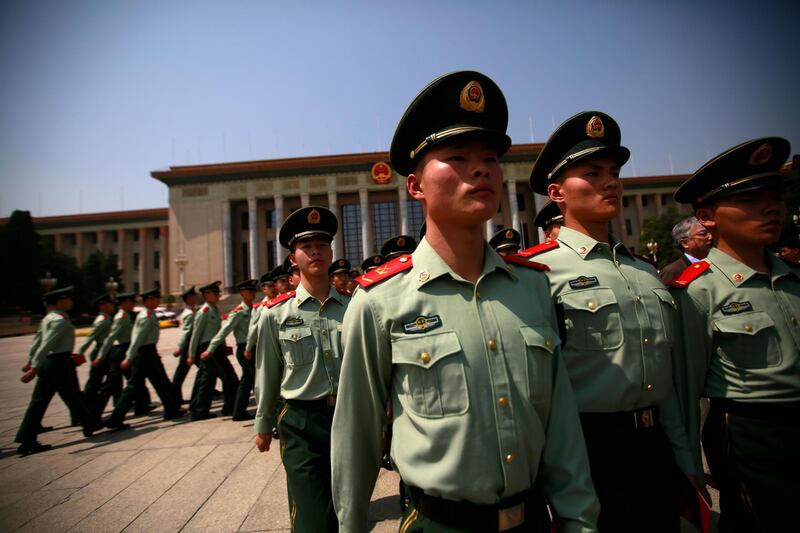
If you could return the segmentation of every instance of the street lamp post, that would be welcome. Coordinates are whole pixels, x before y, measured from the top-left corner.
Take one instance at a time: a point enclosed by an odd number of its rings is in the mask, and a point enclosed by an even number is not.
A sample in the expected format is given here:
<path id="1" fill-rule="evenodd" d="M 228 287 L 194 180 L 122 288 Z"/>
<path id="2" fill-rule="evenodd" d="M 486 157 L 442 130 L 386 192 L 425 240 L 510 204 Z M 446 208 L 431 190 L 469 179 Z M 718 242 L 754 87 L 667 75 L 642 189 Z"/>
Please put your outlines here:
<path id="1" fill-rule="evenodd" d="M 110 276 L 105 284 L 106 291 L 108 292 L 112 299 L 115 297 L 118 286 L 119 286 L 112 276 Z"/>
<path id="2" fill-rule="evenodd" d="M 180 291 L 185 291 L 185 283 L 184 274 L 185 268 L 189 261 L 185 253 L 178 253 L 176 257 L 175 262 L 179 269 L 179 283 Z"/>
<path id="3" fill-rule="evenodd" d="M 49 271 L 46 272 L 44 277 L 40 279 L 40 285 L 42 286 L 43 292 L 47 293 L 53 290 L 57 283 L 57 279 L 53 277 Z"/>
<path id="4" fill-rule="evenodd" d="M 646 244 L 648 250 L 653 260 L 653 261 L 657 263 L 658 259 L 659 246 L 658 242 L 651 239 Z"/>

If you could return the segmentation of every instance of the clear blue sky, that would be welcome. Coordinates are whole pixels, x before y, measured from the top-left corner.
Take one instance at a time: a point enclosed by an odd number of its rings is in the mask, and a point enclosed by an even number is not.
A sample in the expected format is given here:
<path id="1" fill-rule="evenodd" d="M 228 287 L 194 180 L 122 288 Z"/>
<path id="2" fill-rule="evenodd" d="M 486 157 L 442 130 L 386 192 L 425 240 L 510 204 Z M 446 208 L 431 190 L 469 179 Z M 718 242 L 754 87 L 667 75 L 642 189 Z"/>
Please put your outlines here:
<path id="1" fill-rule="evenodd" d="M 442 73 L 462 69 L 480 70 L 496 80 L 507 97 L 510 115 L 509 134 L 515 142 L 531 142 L 543 142 L 559 122 L 579 111 L 594 108 L 611 113 L 622 125 L 623 141 L 634 153 L 622 176 L 668 174 L 690 172 L 709 158 L 736 143 L 762 135 L 786 136 L 800 153 L 800 38 L 800 2 L 782 1 L 470 1 L 337 2 L 333 1 L 202 1 L 198 0 L 82 1 L 4 0 L 0 14 L 0 217 L 25 208 L 37 216 L 166 206 L 166 187 L 149 177 L 149 171 L 174 165 L 386 150 L 403 109 L 426 83 Z"/>

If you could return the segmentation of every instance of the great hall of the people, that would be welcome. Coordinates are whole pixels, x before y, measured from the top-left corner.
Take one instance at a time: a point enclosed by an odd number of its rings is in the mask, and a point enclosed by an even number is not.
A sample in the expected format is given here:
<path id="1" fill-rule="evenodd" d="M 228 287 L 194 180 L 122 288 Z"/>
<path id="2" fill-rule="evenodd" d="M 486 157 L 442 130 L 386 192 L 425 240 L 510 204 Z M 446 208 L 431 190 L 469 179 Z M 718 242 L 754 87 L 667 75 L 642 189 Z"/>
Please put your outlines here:
<path id="1" fill-rule="evenodd" d="M 334 259 L 345 257 L 356 267 L 367 256 L 377 253 L 385 239 L 402 233 L 416 237 L 425 218 L 420 205 L 407 194 L 404 178 L 391 170 L 387 152 L 379 152 L 172 167 L 151 172 L 151 176 L 168 187 L 169 208 L 33 218 L 36 231 L 52 242 L 56 250 L 75 256 L 80 264 L 95 250 L 116 254 L 126 288 L 139 291 L 158 285 L 164 293 L 179 293 L 181 288 L 221 280 L 228 291 L 237 281 L 260 276 L 284 260 L 287 253 L 276 240 L 280 224 L 293 210 L 308 205 L 326 206 L 337 214 L 341 225 L 333 243 Z M 515 144 L 501 160 L 505 181 L 500 210 L 486 225 L 487 238 L 501 227 L 513 227 L 520 231 L 526 247 L 538 243 L 541 237 L 532 220 L 546 199 L 531 192 L 527 179 L 542 144 Z M 671 194 L 686 175 L 623 178 L 625 189 L 622 209 L 611 230 L 630 247 L 638 248 L 642 220 L 675 204 Z"/>

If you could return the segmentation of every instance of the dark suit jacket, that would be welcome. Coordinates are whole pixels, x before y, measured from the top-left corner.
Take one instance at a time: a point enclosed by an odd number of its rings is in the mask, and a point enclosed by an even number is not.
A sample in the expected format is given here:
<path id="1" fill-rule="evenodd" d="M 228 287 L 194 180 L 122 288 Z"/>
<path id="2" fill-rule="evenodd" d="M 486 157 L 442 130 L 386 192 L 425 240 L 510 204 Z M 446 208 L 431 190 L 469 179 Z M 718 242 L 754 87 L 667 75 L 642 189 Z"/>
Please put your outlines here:
<path id="1" fill-rule="evenodd" d="M 680 258 L 664 267 L 659 274 L 662 282 L 666 285 L 680 275 L 691 263 L 685 254 L 681 254 Z"/>

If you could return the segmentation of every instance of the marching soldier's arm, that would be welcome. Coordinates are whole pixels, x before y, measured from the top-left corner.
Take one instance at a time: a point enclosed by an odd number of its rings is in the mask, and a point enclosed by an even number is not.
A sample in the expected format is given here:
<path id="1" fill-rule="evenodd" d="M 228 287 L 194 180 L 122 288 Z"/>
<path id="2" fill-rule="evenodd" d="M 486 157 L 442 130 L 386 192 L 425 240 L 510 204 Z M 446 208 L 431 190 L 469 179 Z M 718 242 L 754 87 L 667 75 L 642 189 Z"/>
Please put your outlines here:
<path id="1" fill-rule="evenodd" d="M 386 403 L 389 397 L 392 368 L 391 361 L 391 344 L 372 310 L 367 291 L 357 290 L 349 305 L 344 317 L 342 335 L 343 359 L 331 437 L 332 483 L 332 496 L 341 531 L 346 533 L 367 532 L 367 519 L 370 500 L 380 467 L 382 451 L 381 442 L 381 430 L 386 421 Z"/>
<path id="2" fill-rule="evenodd" d="M 93 341 L 100 344 L 110 329 L 111 325 L 109 320 L 104 319 L 95 322 L 90 333 L 82 344 L 79 349 L 79 354 L 84 354 Z"/>
<path id="3" fill-rule="evenodd" d="M 126 360 L 131 361 L 137 357 L 139 348 L 142 344 L 142 341 L 146 334 L 146 330 L 148 326 L 147 311 L 142 311 L 137 318 L 134 324 L 131 337 L 131 341 L 126 354 Z"/>
<path id="4" fill-rule="evenodd" d="M 253 310 L 249 324 L 246 345 L 246 351 L 252 352 L 255 351 L 258 338 L 258 331 L 260 318 L 263 313 L 263 309 L 260 307 Z"/>
<path id="5" fill-rule="evenodd" d="M 255 379 L 255 392 L 257 403 L 257 410 L 255 420 L 255 431 L 260 434 L 271 434 L 272 429 L 275 425 L 275 408 L 280 392 L 280 387 L 283 375 L 283 360 L 279 342 L 277 329 L 272 318 L 272 312 L 265 310 L 261 314 L 259 329 L 260 335 L 257 349 Z"/>
<path id="6" fill-rule="evenodd" d="M 38 348 L 31 361 L 31 366 L 38 370 L 45 357 L 51 352 L 53 347 L 61 340 L 62 336 L 66 335 L 71 326 L 66 319 L 61 319 L 52 321 L 42 335 L 42 340 Z"/>
<path id="7" fill-rule="evenodd" d="M 110 331 L 108 335 L 105 339 L 101 348 L 97 356 L 96 360 L 101 360 L 107 355 L 121 331 L 123 327 L 122 321 L 128 318 L 121 318 L 119 319 L 114 319 L 112 323 Z"/>
<path id="8" fill-rule="evenodd" d="M 207 313 L 198 310 L 194 319 L 188 350 L 188 357 L 193 358 L 200 355 L 196 353 L 200 343 L 203 330 L 205 326 Z"/>
<path id="9" fill-rule="evenodd" d="M 181 331 L 178 342 L 178 348 L 183 353 L 187 353 L 193 329 L 195 313 L 191 313 L 186 315 L 182 321 L 181 327 Z"/>
<path id="10" fill-rule="evenodd" d="M 211 341 L 206 351 L 213 353 L 220 345 L 224 344 L 226 338 L 234 329 L 236 325 L 242 318 L 243 314 L 235 311 L 228 315 L 228 316 L 223 322 L 219 330 Z"/>
<path id="11" fill-rule="evenodd" d="M 33 341 L 28 355 L 28 363 L 31 362 L 41 343 L 42 337 L 42 326 L 40 325 L 34 335 Z"/>

